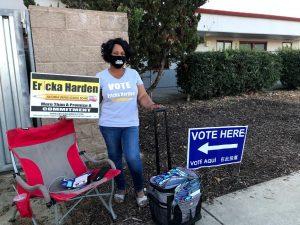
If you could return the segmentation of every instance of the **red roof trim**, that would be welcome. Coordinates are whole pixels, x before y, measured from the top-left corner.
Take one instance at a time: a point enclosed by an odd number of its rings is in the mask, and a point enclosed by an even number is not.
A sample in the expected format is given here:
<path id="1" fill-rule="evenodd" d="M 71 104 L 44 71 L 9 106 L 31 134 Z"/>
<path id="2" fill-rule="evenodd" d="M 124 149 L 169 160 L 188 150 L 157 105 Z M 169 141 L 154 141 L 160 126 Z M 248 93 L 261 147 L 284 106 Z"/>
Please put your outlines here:
<path id="1" fill-rule="evenodd" d="M 243 17 L 258 18 L 265 19 L 282 20 L 291 21 L 300 22 L 300 18 L 292 17 L 281 16 L 264 14 L 249 13 L 241 12 L 228 11 L 220 10 L 208 9 L 202 8 L 198 8 L 196 11 L 196 13 L 211 14 L 219 15 L 232 16 Z"/>

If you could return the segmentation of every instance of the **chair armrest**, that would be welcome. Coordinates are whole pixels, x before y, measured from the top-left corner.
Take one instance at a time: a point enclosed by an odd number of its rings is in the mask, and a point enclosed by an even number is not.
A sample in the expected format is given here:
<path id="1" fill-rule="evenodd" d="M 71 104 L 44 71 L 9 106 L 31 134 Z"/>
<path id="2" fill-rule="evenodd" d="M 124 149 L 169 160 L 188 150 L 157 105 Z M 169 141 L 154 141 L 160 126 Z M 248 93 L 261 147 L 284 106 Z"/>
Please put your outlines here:
<path id="1" fill-rule="evenodd" d="M 110 159 L 106 159 L 96 160 L 91 157 L 85 152 L 83 152 L 82 155 L 86 160 L 91 162 L 94 163 L 105 164 L 103 163 L 109 164 L 112 169 L 116 169 L 115 164 Z"/>
<path id="2" fill-rule="evenodd" d="M 32 192 L 36 190 L 40 190 L 46 202 L 46 204 L 50 203 L 51 202 L 51 198 L 49 192 L 45 186 L 40 184 L 32 186 L 26 183 L 20 176 L 16 174 L 16 178 L 15 176 L 16 181 L 21 187 L 30 192 Z"/>

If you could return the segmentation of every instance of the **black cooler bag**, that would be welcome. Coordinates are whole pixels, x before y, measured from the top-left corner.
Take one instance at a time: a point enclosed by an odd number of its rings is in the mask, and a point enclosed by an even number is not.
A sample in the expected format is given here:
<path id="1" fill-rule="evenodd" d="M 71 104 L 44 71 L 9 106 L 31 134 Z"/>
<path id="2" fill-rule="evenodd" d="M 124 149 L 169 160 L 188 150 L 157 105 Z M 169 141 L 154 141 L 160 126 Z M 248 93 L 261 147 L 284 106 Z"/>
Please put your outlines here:
<path id="1" fill-rule="evenodd" d="M 201 219 L 201 208 L 202 198 L 201 189 L 199 186 L 199 190 L 194 190 L 192 196 L 188 196 L 190 198 L 183 201 L 178 201 L 178 192 L 179 185 L 183 185 L 190 184 L 187 182 L 199 182 L 200 184 L 200 179 L 193 171 L 189 171 L 189 176 L 186 177 L 186 179 L 182 179 L 181 182 L 179 181 L 177 186 L 170 188 L 159 185 L 153 181 L 153 176 L 150 180 L 150 186 L 148 191 L 149 203 L 151 213 L 153 221 L 157 224 L 162 225 L 190 225 Z M 187 169 L 181 168 L 183 170 L 187 171 Z M 171 176 L 169 180 L 173 179 Z M 178 180 L 178 177 L 174 178 Z"/>

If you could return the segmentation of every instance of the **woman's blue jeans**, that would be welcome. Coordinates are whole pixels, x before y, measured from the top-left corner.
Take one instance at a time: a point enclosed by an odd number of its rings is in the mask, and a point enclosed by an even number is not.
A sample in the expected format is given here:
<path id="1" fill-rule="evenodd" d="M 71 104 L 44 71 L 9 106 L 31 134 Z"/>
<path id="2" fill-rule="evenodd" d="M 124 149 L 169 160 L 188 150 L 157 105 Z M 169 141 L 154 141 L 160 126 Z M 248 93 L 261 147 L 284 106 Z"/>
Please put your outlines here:
<path id="1" fill-rule="evenodd" d="M 115 163 L 117 169 L 118 169 L 122 172 L 115 179 L 115 181 L 119 190 L 126 190 L 126 184 L 123 169 L 123 164 L 122 155 L 125 159 L 132 177 L 135 191 L 138 192 L 143 190 L 143 182 L 144 184 L 142 163 L 140 158 L 139 139 L 139 126 L 127 127 L 108 127 L 100 126 L 100 130 L 104 138 L 107 148 L 109 158 Z"/>

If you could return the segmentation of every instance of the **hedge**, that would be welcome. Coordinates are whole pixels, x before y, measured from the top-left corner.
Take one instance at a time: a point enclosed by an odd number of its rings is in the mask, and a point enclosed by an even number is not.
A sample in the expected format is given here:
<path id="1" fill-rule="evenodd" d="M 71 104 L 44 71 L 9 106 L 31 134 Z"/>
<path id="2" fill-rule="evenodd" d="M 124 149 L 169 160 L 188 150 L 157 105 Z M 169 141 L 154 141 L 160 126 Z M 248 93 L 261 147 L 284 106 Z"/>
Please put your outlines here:
<path id="1" fill-rule="evenodd" d="M 279 51 L 278 54 L 281 58 L 282 62 L 282 68 L 280 82 L 288 88 L 294 89 L 298 87 L 300 87 L 300 50 L 282 49 L 284 50 Z"/>
<path id="2" fill-rule="evenodd" d="M 187 56 L 185 60 L 178 65 L 177 70 L 177 83 L 184 93 L 190 94 L 191 98 L 202 99 L 206 99 L 219 96 L 234 95 L 251 91 L 257 91 L 262 89 L 271 87 L 274 83 L 280 79 L 281 63 L 281 59 L 275 54 L 269 52 L 237 50 L 231 50 L 227 51 L 205 52 L 196 52 Z"/>

